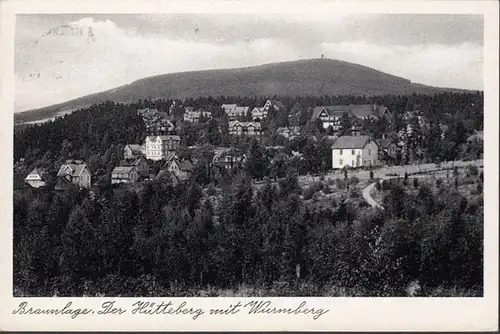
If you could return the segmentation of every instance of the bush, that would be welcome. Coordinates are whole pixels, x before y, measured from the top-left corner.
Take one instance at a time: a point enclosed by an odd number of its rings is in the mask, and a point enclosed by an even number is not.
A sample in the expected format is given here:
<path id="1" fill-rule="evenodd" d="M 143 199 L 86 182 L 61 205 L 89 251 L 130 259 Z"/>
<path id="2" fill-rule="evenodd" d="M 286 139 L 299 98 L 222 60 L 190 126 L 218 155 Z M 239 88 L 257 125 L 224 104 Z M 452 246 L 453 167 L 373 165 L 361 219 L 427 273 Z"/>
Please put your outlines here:
<path id="1" fill-rule="evenodd" d="M 419 183 L 418 178 L 414 178 L 413 181 L 413 186 L 416 190 L 419 186 Z"/>
<path id="2" fill-rule="evenodd" d="M 475 182 L 477 181 L 473 178 L 470 177 L 466 178 L 463 182 L 463 184 L 468 185 L 477 183 Z"/>
<path id="3" fill-rule="evenodd" d="M 350 198 L 359 198 L 361 197 L 361 193 L 360 189 L 356 188 L 352 188 L 349 195 Z"/>
<path id="4" fill-rule="evenodd" d="M 443 184 L 443 180 L 441 178 L 437 178 L 439 179 L 436 179 L 436 186 L 437 188 L 441 188 Z"/>
<path id="5" fill-rule="evenodd" d="M 321 189 L 322 189 L 323 185 L 320 183 L 316 182 L 312 182 L 308 187 L 304 189 L 303 195 L 305 200 L 307 200 L 311 199 L 316 192 Z"/>
<path id="6" fill-rule="evenodd" d="M 468 169 L 468 174 L 473 176 L 477 176 L 479 173 L 478 167 L 474 165 L 469 165 L 467 171 Z"/>
<path id="7" fill-rule="evenodd" d="M 323 193 L 326 194 L 331 194 L 332 192 L 329 186 L 325 186 L 323 190 Z"/>
<path id="8" fill-rule="evenodd" d="M 355 185 L 359 183 L 359 178 L 355 176 L 352 176 L 350 180 L 350 184 Z"/>
<path id="9" fill-rule="evenodd" d="M 325 180 L 325 176 L 323 175 L 322 174 L 319 178 L 320 181 L 324 181 Z"/>
<path id="10" fill-rule="evenodd" d="M 370 180 L 373 180 L 374 176 L 373 170 L 370 170 L 369 177 L 370 175 Z"/>
<path id="11" fill-rule="evenodd" d="M 209 196 L 213 196 L 217 194 L 216 189 L 214 185 L 212 184 L 211 183 L 207 189 L 207 193 Z"/>
<path id="12" fill-rule="evenodd" d="M 336 188 L 341 190 L 342 188 L 343 190 L 346 186 L 344 181 L 340 179 L 337 179 L 335 180 L 336 184 Z"/>
<path id="13" fill-rule="evenodd" d="M 381 191 L 382 186 L 381 186 L 380 182 L 376 182 L 375 187 L 375 188 L 377 191 Z"/>

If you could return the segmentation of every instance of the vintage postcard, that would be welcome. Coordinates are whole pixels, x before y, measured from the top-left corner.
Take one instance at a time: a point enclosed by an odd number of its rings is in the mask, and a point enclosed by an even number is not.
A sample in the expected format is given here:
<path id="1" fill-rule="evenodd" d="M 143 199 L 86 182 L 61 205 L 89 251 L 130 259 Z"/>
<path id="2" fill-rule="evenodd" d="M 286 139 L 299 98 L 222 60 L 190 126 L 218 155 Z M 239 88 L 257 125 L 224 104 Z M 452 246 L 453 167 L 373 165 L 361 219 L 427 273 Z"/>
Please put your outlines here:
<path id="1" fill-rule="evenodd" d="M 499 6 L 497 1 L 340 1 L 157 1 L 101 2 L 5 1 L 1 3 L 1 138 L 4 149 L 1 161 L 1 330 L 93 331 L 98 330 L 187 331 L 191 330 L 296 331 L 457 331 L 498 329 L 498 114 Z"/>

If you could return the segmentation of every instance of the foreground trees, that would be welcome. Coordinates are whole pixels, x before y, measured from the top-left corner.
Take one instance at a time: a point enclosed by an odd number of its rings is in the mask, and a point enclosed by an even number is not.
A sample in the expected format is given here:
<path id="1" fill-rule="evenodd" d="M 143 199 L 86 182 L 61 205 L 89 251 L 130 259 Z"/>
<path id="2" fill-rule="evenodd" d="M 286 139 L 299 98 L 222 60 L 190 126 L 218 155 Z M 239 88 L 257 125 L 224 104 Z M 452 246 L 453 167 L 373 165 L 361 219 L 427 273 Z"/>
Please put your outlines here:
<path id="1" fill-rule="evenodd" d="M 14 285 L 28 295 L 75 295 L 103 293 L 108 295 L 191 294 L 208 286 L 225 289 L 245 284 L 262 288 L 285 284 L 293 296 L 296 284 L 309 283 L 317 289 L 331 285 L 355 290 L 358 295 L 405 295 L 405 288 L 415 280 L 426 288 L 441 287 L 482 290 L 483 214 L 482 194 L 469 201 L 450 188 L 451 197 L 442 196 L 424 184 L 417 185 L 418 191 L 406 192 L 400 186 L 386 189 L 386 211 L 354 209 L 349 202 L 331 203 L 328 209 L 316 209 L 300 200 L 298 187 L 293 185 L 293 175 L 278 186 L 267 184 L 257 192 L 251 189 L 249 177 L 239 173 L 218 202 L 202 196 L 199 186 L 190 184 L 173 187 L 167 184 L 149 183 L 140 194 L 123 189 L 116 189 L 105 199 L 93 200 L 73 189 L 64 194 L 29 193 L 16 191 L 14 201 Z"/>

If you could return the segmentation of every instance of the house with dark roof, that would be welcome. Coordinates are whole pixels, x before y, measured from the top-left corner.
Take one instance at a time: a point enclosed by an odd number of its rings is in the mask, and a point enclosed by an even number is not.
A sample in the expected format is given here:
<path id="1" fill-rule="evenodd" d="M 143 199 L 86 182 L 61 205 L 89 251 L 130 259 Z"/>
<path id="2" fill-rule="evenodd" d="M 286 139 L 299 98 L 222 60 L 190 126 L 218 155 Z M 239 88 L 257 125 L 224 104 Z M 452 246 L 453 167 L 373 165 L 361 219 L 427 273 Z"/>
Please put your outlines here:
<path id="1" fill-rule="evenodd" d="M 383 161 L 388 162 L 394 161 L 399 151 L 401 151 L 399 147 L 395 141 L 389 138 L 383 138 L 379 140 L 378 139 L 379 153 L 379 159 Z"/>
<path id="2" fill-rule="evenodd" d="M 186 159 L 173 158 L 168 162 L 165 165 L 166 169 L 171 172 L 175 174 L 175 175 L 180 181 L 184 181 L 189 179 L 192 175 L 194 168 L 193 164 L 190 160 Z"/>
<path id="3" fill-rule="evenodd" d="M 155 180 L 161 181 L 163 180 L 169 182 L 171 182 L 173 186 L 177 186 L 181 181 L 176 175 L 176 174 L 166 169 L 161 169 L 158 173 L 155 178 Z"/>
<path id="4" fill-rule="evenodd" d="M 173 123 L 173 119 L 168 113 L 159 111 L 156 109 L 147 108 L 143 109 L 138 109 L 137 114 L 141 116 L 145 125 L 147 133 L 151 135 L 157 135 L 166 134 L 170 133 L 175 130 L 175 124 Z"/>
<path id="5" fill-rule="evenodd" d="M 265 104 L 261 107 L 255 107 L 252 111 L 252 120 L 258 122 L 268 117 L 269 112 L 277 112 L 285 108 L 285 107 L 280 101 L 272 100 L 267 100 Z"/>
<path id="6" fill-rule="evenodd" d="M 46 176 L 47 174 L 45 170 L 40 168 L 35 168 L 26 176 L 25 181 L 28 185 L 34 188 L 38 188 L 46 186 Z"/>
<path id="7" fill-rule="evenodd" d="M 260 122 L 242 122 L 235 120 L 237 121 L 230 121 L 229 124 L 229 134 L 232 135 L 240 136 L 244 135 L 251 136 L 257 136 L 261 134 L 261 130 L 262 130 Z"/>
<path id="8" fill-rule="evenodd" d="M 121 161 L 120 162 L 120 166 L 125 167 L 135 167 L 136 170 L 139 175 L 146 178 L 149 174 L 149 166 L 145 157 L 144 156 L 140 156 L 138 157 L 129 159 L 125 159 Z"/>
<path id="9" fill-rule="evenodd" d="M 124 159 L 130 159 L 135 158 L 142 155 L 144 150 L 142 145 L 136 144 L 126 144 L 123 150 L 123 155 Z"/>
<path id="10" fill-rule="evenodd" d="M 354 168 L 361 167 L 374 166 L 378 164 L 378 144 L 369 136 L 364 135 L 362 136 L 342 136 L 336 139 L 331 146 L 332 152 L 332 169 L 341 169 L 347 167 Z"/>
<path id="11" fill-rule="evenodd" d="M 325 129 L 331 125 L 335 133 L 341 129 L 341 120 L 344 115 L 352 119 L 359 120 L 377 119 L 384 118 L 391 120 L 392 116 L 387 107 L 375 104 L 364 104 L 360 105 L 345 105 L 323 106 L 318 106 L 313 109 L 313 113 L 311 119 L 312 123 L 319 119 L 321 121 Z"/>
<path id="12" fill-rule="evenodd" d="M 221 149 L 216 149 L 214 152 L 214 156 L 212 161 L 214 166 L 226 169 L 231 169 L 235 167 L 241 168 L 245 160 L 245 155 L 241 152 L 234 149 L 228 148 L 223 148 Z"/>
<path id="13" fill-rule="evenodd" d="M 61 185 L 67 181 L 76 184 L 80 187 L 89 189 L 91 186 L 91 174 L 87 166 L 83 161 L 79 160 L 67 160 L 65 164 L 61 165 L 61 166 L 57 174 L 58 179 L 56 182 L 56 188 L 59 183 L 59 179 L 63 178 Z"/>
<path id="14" fill-rule="evenodd" d="M 118 184 L 122 183 L 127 184 L 132 184 L 137 182 L 139 178 L 139 174 L 134 166 L 119 166 L 114 168 L 111 174 L 111 184 Z"/>

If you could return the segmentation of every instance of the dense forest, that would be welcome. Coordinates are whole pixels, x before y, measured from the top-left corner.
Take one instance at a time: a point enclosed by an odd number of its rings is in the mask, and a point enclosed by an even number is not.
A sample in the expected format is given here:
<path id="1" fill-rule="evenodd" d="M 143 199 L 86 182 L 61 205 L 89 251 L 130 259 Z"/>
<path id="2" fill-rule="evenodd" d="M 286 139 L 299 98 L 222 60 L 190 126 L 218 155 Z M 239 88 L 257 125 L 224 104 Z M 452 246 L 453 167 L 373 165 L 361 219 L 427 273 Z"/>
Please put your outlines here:
<path id="1" fill-rule="evenodd" d="M 329 202 L 326 209 L 314 208 L 300 200 L 297 179 L 292 174 L 277 185 L 268 184 L 259 191 L 252 190 L 249 177 L 242 173 L 224 190 L 217 220 L 210 200 L 203 199 L 202 190 L 196 183 L 175 187 L 162 183 L 150 182 L 140 194 L 122 188 L 98 200 L 92 199 L 74 188 L 62 193 L 14 193 L 14 285 L 18 294 L 45 296 L 50 295 L 70 296 L 103 294 L 117 296 L 158 295 L 196 295 L 206 289 L 234 289 L 246 284 L 270 294 L 297 295 L 322 295 L 337 288 L 350 295 L 367 296 L 405 296 L 407 287 L 417 280 L 422 288 L 421 293 L 426 296 L 436 289 L 469 295 L 482 295 L 482 256 L 483 210 L 482 195 L 467 200 L 450 186 L 436 189 L 421 182 L 411 194 L 400 184 L 387 190 L 385 211 L 357 207 L 345 200 Z"/>
<path id="2" fill-rule="evenodd" d="M 62 162 L 70 158 L 86 160 L 96 185 L 91 192 L 74 188 L 59 193 L 49 189 L 14 189 L 14 294 L 34 296 L 78 296 L 82 295 L 137 296 L 199 295 L 203 291 L 251 286 L 271 295 L 314 295 L 405 296 L 407 286 L 419 281 L 422 295 L 430 295 L 437 289 L 463 295 L 482 296 L 482 262 L 483 204 L 481 190 L 473 197 L 461 195 L 454 186 L 418 183 L 387 186 L 384 192 L 386 211 L 371 209 L 343 198 L 319 207 L 303 200 L 305 195 L 298 183 L 299 174 L 326 172 L 331 162 L 330 142 L 321 139 L 328 131 L 309 121 L 312 107 L 320 105 L 376 102 L 387 106 L 395 115 L 395 123 L 374 122 L 365 126 L 375 138 L 396 133 L 403 125 L 400 120 L 405 110 L 420 109 L 432 123 L 447 126 L 445 140 L 436 132 L 423 133 L 418 144 L 426 148 L 424 160 L 431 162 L 446 160 L 479 158 L 482 153 L 482 144 L 466 142 L 467 137 L 483 127 L 483 93 L 459 94 L 445 93 L 432 96 L 338 97 L 325 96 L 321 98 L 277 97 L 287 107 L 264 123 L 265 133 L 260 140 L 230 137 L 227 132 L 227 118 L 219 107 L 221 103 L 255 106 L 262 105 L 266 99 L 229 97 L 176 101 L 177 107 L 171 110 L 172 100 L 142 101 L 127 105 L 109 102 L 93 106 L 44 124 L 16 127 L 14 138 L 14 179 L 21 182 L 33 167 L 43 167 L 53 177 Z M 136 109 L 153 106 L 161 111 L 171 111 L 182 139 L 178 155 L 197 158 L 194 175 L 189 182 L 174 186 L 166 180 L 145 182 L 142 188 L 116 188 L 109 185 L 110 172 L 122 158 L 122 148 L 127 143 L 142 143 L 147 133 Z M 213 146 L 231 146 L 249 153 L 243 168 L 215 177 L 207 167 Z M 181 121 L 185 105 L 212 111 L 214 119 L 201 124 L 188 124 Z M 301 125 L 303 135 L 291 141 L 276 135 L 277 126 Z M 303 157 L 295 159 L 269 146 L 282 145 L 285 153 L 299 151 Z M 255 179 L 265 179 L 263 187 L 257 189 L 251 185 Z M 474 176 L 479 187 L 483 183 L 482 174 Z"/>

